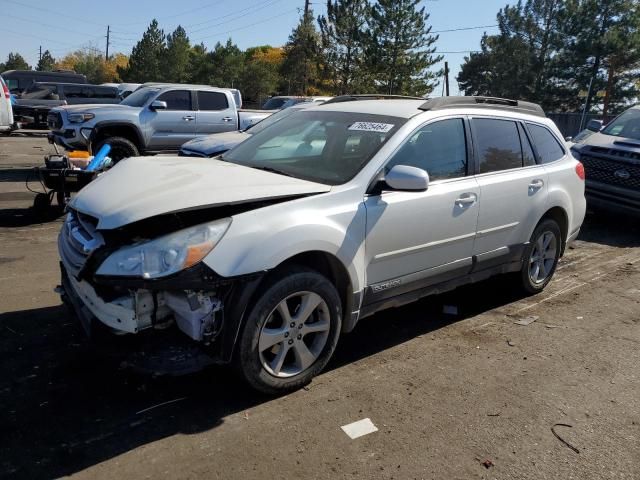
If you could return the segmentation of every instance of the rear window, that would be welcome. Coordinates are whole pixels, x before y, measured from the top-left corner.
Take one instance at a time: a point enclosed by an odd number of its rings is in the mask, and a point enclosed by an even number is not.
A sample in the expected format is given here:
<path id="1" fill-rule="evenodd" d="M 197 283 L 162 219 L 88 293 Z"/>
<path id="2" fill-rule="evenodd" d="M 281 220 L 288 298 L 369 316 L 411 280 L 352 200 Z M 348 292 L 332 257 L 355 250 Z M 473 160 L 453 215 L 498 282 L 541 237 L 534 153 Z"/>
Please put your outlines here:
<path id="1" fill-rule="evenodd" d="M 529 123 L 527 125 L 539 156 L 542 163 L 549 163 L 560 159 L 565 155 L 565 151 L 560 145 L 556 138 L 547 128 Z"/>
<path id="2" fill-rule="evenodd" d="M 198 98 L 198 106 L 199 110 L 204 111 L 216 111 L 225 110 L 229 108 L 227 97 L 224 93 L 219 92 L 199 91 L 197 92 Z"/>
<path id="3" fill-rule="evenodd" d="M 56 85 L 39 83 L 34 83 L 29 87 L 22 92 L 21 98 L 25 99 L 54 100 L 59 99 Z"/>
<path id="4" fill-rule="evenodd" d="M 523 166 L 523 159 L 519 135 L 516 122 L 508 120 L 488 119 L 473 119 L 474 137 L 474 141 L 477 145 L 479 157 L 479 172 L 484 173 L 519 168 Z"/>

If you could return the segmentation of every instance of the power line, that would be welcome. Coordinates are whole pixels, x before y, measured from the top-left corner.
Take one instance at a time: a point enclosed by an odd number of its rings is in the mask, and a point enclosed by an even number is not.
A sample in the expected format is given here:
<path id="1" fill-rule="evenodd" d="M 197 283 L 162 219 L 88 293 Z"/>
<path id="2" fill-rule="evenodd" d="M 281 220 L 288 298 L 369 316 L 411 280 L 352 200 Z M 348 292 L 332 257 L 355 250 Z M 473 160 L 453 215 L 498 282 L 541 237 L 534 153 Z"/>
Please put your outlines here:
<path id="1" fill-rule="evenodd" d="M 190 29 L 190 27 L 184 27 L 189 29 L 188 33 L 191 34 L 219 26 L 232 22 L 240 18 L 245 17 L 245 13 L 240 13 L 240 12 L 244 12 L 248 9 L 245 9 L 234 13 L 239 13 L 240 14 L 228 20 L 196 29 Z M 265 5 L 255 9 L 255 6 L 248 8 L 253 12 L 259 11 L 271 6 L 283 0 L 268 0 Z M 218 18 L 225 18 L 223 16 Z M 227 15 L 228 18 L 231 14 Z"/>
<path id="2" fill-rule="evenodd" d="M 486 28 L 492 28 L 499 27 L 499 25 L 495 24 L 497 25 L 485 25 L 479 26 L 463 27 L 459 28 L 447 29 L 435 31 L 431 31 L 430 33 L 440 33 L 455 32 L 459 31 L 472 30 Z"/>
<path id="3" fill-rule="evenodd" d="M 219 1 L 209 3 L 193 9 L 181 12 L 181 13 L 169 16 L 157 17 L 156 20 L 161 19 L 163 20 L 170 19 L 189 14 L 209 7 L 217 4 L 222 3 L 223 0 L 217 0 Z M 145 21 L 139 21 L 135 22 L 127 23 L 120 24 L 123 26 L 139 25 L 140 24 L 145 23 Z"/>
<path id="4" fill-rule="evenodd" d="M 106 26 L 106 24 L 99 23 L 89 20 L 85 17 L 76 17 L 61 13 L 60 11 L 50 10 L 42 7 L 36 6 L 31 5 L 19 2 L 15 0 L 1 0 L 3 1 L 11 3 L 36 10 L 46 12 L 57 15 L 61 15 L 68 19 L 73 19 L 78 20 L 84 23 L 90 23 L 96 25 L 102 26 Z"/>
<path id="5" fill-rule="evenodd" d="M 205 21 L 192 24 L 184 26 L 185 30 L 189 30 L 191 33 L 196 32 L 203 29 L 191 30 L 192 27 L 199 26 L 207 24 L 211 22 L 230 17 L 231 16 L 242 13 L 243 15 L 240 15 L 236 18 L 241 18 L 244 14 L 244 12 L 261 10 L 267 6 L 270 6 L 283 0 L 265 0 L 267 1 L 260 2 L 255 5 L 233 12 L 211 19 Z M 227 21 L 205 27 L 208 28 L 218 25 L 221 25 L 228 22 Z"/>
<path id="6" fill-rule="evenodd" d="M 62 27 L 55 25 L 45 23 L 35 20 L 25 18 L 16 16 L 10 14 L 6 14 L 3 16 L 7 17 L 43 26 L 56 29 L 63 30 L 66 32 L 78 35 L 86 36 L 91 34 L 87 32 L 82 32 L 71 30 L 65 27 Z"/>
<path id="7" fill-rule="evenodd" d="M 230 33 L 264 23 L 280 17 L 287 14 L 298 10 L 297 6 L 296 8 L 282 12 L 272 17 L 267 18 L 263 20 L 233 29 L 225 32 L 221 32 L 215 35 L 204 37 L 197 40 L 192 40 L 195 42 L 201 42 L 202 40 L 224 36 Z"/>

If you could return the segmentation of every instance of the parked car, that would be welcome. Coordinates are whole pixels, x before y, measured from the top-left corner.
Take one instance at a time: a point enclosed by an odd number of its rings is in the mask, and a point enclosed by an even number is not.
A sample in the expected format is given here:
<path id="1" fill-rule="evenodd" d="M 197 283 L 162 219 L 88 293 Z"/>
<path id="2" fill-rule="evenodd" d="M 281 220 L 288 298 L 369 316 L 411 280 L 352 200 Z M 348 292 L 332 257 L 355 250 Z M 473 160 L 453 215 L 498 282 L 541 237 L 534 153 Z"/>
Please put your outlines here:
<path id="1" fill-rule="evenodd" d="M 539 293 L 549 283 L 567 244 L 577 237 L 585 212 L 583 167 L 564 146 L 560 133 L 539 106 L 525 102 L 477 97 L 445 97 L 427 101 L 396 100 L 345 102 L 309 108 L 272 124 L 217 159 L 140 158 L 124 160 L 72 199 L 59 239 L 62 274 L 62 297 L 91 333 L 107 327 L 121 335 L 106 336 L 114 347 L 128 337 L 173 339 L 190 338 L 190 346 L 217 363 L 233 362 L 250 385 L 269 394 L 299 388 L 320 372 L 331 358 L 341 333 L 352 331 L 358 322 L 373 313 L 497 274 L 509 273 L 527 294 Z"/>
<path id="2" fill-rule="evenodd" d="M 575 158 L 579 159 L 584 165 L 587 177 L 586 184 L 586 195 L 589 206 L 638 216 L 640 212 L 640 104 L 627 110 L 603 127 L 596 123 L 590 124 L 591 128 L 588 134 L 581 134 L 574 138 L 571 150 Z"/>
<path id="3" fill-rule="evenodd" d="M 288 102 L 293 102 L 288 104 L 290 106 L 296 103 L 300 103 L 304 97 L 298 96 L 275 96 L 268 99 L 262 106 L 262 110 L 278 110 L 283 108 L 284 104 Z"/>
<path id="4" fill-rule="evenodd" d="M 12 108 L 12 104 L 11 95 L 9 90 L 6 84 L 0 75 L 0 131 L 4 132 L 13 129 L 14 123 Z"/>
<path id="5" fill-rule="evenodd" d="M 121 100 L 116 87 L 85 84 L 37 82 L 26 88 L 14 102 L 13 109 L 16 121 L 38 128 L 47 126 L 47 115 L 52 108 L 63 105 L 98 104 L 118 104 Z"/>
<path id="6" fill-rule="evenodd" d="M 310 102 L 303 102 L 286 109 L 281 110 L 254 124 L 242 131 L 234 132 L 219 133 L 197 138 L 186 143 L 180 148 L 179 156 L 205 157 L 211 157 L 219 155 L 234 147 L 252 135 L 300 110 L 304 110 L 317 104 Z"/>
<path id="7" fill-rule="evenodd" d="M 232 90 L 196 85 L 156 84 L 139 88 L 118 105 L 106 106 L 66 106 L 53 109 L 47 118 L 50 130 L 49 140 L 66 148 L 96 151 L 105 143 L 111 146 L 110 156 L 114 163 L 123 158 L 166 151 L 177 153 L 181 145 L 197 136 L 241 130 L 269 115 L 272 112 L 241 110 L 237 108 Z"/>
<path id="8" fill-rule="evenodd" d="M 574 137 L 567 137 L 566 139 L 567 143 L 570 147 L 577 143 L 581 143 L 594 133 L 598 132 L 602 129 L 604 125 L 602 120 L 592 119 L 587 124 L 585 129 L 581 131 Z"/>
<path id="9" fill-rule="evenodd" d="M 126 98 L 132 93 L 136 90 L 141 87 L 142 84 L 134 83 L 120 83 L 118 86 L 118 92 L 121 98 L 124 99 Z"/>
<path id="10" fill-rule="evenodd" d="M 71 83 L 76 83 L 87 84 L 87 79 L 85 75 L 76 73 L 72 71 L 59 70 L 53 71 L 17 70 L 2 71 L 2 75 L 11 93 L 16 94 L 21 93 L 35 82 Z"/>
<path id="11" fill-rule="evenodd" d="M 321 104 L 327 101 L 332 99 L 334 97 L 322 96 L 316 97 L 300 97 L 288 100 L 282 104 L 281 109 L 285 109 L 301 103 L 312 103 Z"/>

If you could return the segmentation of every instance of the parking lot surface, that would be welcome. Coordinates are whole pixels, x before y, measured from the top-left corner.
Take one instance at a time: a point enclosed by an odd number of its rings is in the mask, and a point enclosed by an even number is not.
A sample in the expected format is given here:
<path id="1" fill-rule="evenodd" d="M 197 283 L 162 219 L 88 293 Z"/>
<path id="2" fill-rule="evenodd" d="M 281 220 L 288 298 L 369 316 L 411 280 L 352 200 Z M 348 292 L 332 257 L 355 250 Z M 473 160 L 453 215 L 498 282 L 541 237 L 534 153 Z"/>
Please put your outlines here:
<path id="1" fill-rule="evenodd" d="M 578 241 L 565 254 L 550 286 L 537 297 L 516 294 L 505 277 L 467 287 L 364 319 L 353 333 L 342 338 L 330 367 L 306 388 L 281 398 L 262 397 L 240 384 L 229 369 L 217 368 L 179 378 L 136 375 L 95 354 L 53 290 L 59 281 L 56 239 L 62 217 L 35 218 L 29 208 L 34 196 L 25 189 L 25 179 L 50 148 L 42 136 L 0 137 L 0 433 L 0 477 L 49 478 L 71 475 L 80 478 L 317 478 L 444 479 L 493 478 L 536 479 L 640 479 L 640 227 L 631 219 L 589 214 Z M 379 430 L 353 440 L 339 427 L 368 417 Z"/>

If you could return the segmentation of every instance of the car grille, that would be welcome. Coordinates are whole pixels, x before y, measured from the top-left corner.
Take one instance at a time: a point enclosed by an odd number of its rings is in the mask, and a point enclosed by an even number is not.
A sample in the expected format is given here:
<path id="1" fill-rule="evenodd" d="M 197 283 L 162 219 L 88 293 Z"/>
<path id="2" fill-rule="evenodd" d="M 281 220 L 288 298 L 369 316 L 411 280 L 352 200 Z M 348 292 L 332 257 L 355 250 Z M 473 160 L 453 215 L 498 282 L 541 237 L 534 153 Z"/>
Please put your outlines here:
<path id="1" fill-rule="evenodd" d="M 104 244 L 104 240 L 101 234 L 96 230 L 97 220 L 93 217 L 71 210 L 68 215 L 59 235 L 58 242 L 59 253 L 66 268 L 72 275 L 77 276 L 83 267 L 91 253 Z"/>
<path id="2" fill-rule="evenodd" d="M 49 112 L 47 116 L 47 125 L 49 129 L 54 130 L 59 130 L 62 128 L 63 122 L 61 113 L 57 112 Z"/>
<path id="3" fill-rule="evenodd" d="M 598 147 L 595 147 L 581 155 L 581 161 L 584 165 L 587 179 L 624 188 L 640 189 L 640 163 L 636 164 L 634 160 L 640 157 L 638 153 Z"/>

